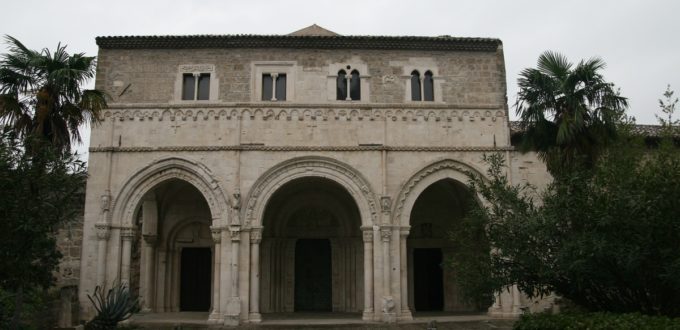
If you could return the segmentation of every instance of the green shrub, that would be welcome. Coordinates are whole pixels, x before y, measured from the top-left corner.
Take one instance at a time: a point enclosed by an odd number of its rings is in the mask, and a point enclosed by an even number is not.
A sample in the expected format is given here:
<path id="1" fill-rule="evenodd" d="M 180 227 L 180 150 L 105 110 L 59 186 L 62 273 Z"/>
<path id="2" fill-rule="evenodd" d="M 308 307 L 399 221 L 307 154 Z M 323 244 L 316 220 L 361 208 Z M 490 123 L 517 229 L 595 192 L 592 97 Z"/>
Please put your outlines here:
<path id="1" fill-rule="evenodd" d="M 84 326 L 86 330 L 105 330 L 116 329 L 118 323 L 129 318 L 135 313 L 139 311 L 139 303 L 138 299 L 133 297 L 128 289 L 127 285 L 121 283 L 117 283 L 104 295 L 105 289 L 99 286 L 96 287 L 93 296 L 87 295 L 97 312 L 96 316 Z"/>
<path id="2" fill-rule="evenodd" d="M 680 319 L 673 319 L 661 316 L 650 316 L 637 313 L 620 314 L 606 313 L 590 313 L 570 314 L 566 313 L 553 315 L 549 314 L 531 314 L 523 315 L 513 328 L 515 330 L 575 330 L 579 329 L 598 330 L 666 330 L 680 329 Z"/>

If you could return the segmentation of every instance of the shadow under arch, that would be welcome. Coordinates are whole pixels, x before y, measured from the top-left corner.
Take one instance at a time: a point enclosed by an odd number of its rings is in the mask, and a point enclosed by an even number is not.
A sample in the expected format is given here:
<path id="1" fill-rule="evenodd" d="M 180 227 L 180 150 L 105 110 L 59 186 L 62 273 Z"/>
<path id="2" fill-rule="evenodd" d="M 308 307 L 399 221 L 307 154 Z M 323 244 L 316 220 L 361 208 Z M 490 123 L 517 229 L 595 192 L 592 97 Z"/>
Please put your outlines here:
<path id="1" fill-rule="evenodd" d="M 410 215 L 414 205 L 419 196 L 429 187 L 436 182 L 446 179 L 450 179 L 466 186 L 469 180 L 468 173 L 471 173 L 482 178 L 486 178 L 481 171 L 469 165 L 462 162 L 450 159 L 445 159 L 426 166 L 410 177 L 402 187 L 393 206 L 393 211 L 392 224 L 399 225 L 408 228 L 410 220 Z M 480 203 L 484 203 L 480 196 L 474 196 Z"/>
<path id="2" fill-rule="evenodd" d="M 207 202 L 211 213 L 213 225 L 219 225 L 219 222 L 228 223 L 230 201 L 228 196 L 220 186 L 217 180 L 208 168 L 199 162 L 177 157 L 170 157 L 157 160 L 137 170 L 123 185 L 112 204 L 112 211 L 106 221 L 110 224 L 125 227 L 132 227 L 134 223 L 135 210 L 145 194 L 161 183 L 171 179 L 176 179 L 184 181 L 195 187 L 203 196 Z"/>
<path id="3" fill-rule="evenodd" d="M 253 227 L 261 227 L 265 209 L 272 195 L 283 185 L 296 179 L 308 177 L 321 177 L 332 181 L 344 188 L 351 196 L 358 207 L 361 218 L 361 227 L 372 227 L 377 221 L 376 197 L 368 181 L 359 171 L 346 164 L 331 158 L 316 156 L 305 156 L 291 159 L 278 164 L 266 171 L 253 185 L 245 201 L 243 218 Z"/>

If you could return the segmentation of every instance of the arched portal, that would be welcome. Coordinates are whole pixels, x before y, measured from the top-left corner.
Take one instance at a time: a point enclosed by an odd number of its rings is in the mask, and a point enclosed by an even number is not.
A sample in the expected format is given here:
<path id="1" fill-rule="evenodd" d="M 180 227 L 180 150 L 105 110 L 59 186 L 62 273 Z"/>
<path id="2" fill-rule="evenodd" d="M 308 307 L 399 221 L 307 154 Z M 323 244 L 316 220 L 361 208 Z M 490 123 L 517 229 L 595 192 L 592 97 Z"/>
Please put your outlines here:
<path id="1" fill-rule="evenodd" d="M 328 178 L 309 176 L 289 181 L 276 190 L 269 199 L 264 210 L 262 240 L 260 254 L 260 311 L 264 313 L 281 312 L 307 312 L 314 311 L 337 312 L 360 312 L 363 308 L 363 255 L 360 212 L 355 200 L 343 186 Z"/>
<path id="2" fill-rule="evenodd" d="M 466 213 L 473 199 L 465 185 L 458 181 L 451 179 L 442 179 L 429 185 L 417 198 L 410 213 L 410 233 L 407 240 L 408 266 L 408 275 L 409 305 L 417 312 L 437 311 L 456 312 L 471 312 L 476 310 L 473 306 L 466 304 L 458 292 L 455 270 L 446 266 L 446 260 L 452 251 L 452 244 L 447 234 L 453 227 Z"/>
<path id="3" fill-rule="evenodd" d="M 168 179 L 154 186 L 143 195 L 135 210 L 134 224 L 138 229 L 132 243 L 131 260 L 131 288 L 139 288 L 144 309 L 151 312 L 209 311 L 212 305 L 213 262 L 214 248 L 210 227 L 213 218 L 207 200 L 195 186 L 181 179 Z"/>

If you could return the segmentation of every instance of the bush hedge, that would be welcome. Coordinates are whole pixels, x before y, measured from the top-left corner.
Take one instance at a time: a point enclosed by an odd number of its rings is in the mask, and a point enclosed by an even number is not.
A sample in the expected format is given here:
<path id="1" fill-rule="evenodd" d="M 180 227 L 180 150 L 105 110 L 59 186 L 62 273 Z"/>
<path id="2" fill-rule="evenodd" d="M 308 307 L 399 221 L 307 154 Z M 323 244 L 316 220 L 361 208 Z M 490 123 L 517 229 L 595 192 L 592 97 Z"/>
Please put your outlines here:
<path id="1" fill-rule="evenodd" d="M 661 316 L 650 316 L 637 313 L 616 314 L 612 313 L 576 313 L 572 314 L 566 313 L 564 314 L 527 314 L 522 316 L 519 321 L 514 324 L 513 330 L 574 330 L 578 329 L 599 330 L 672 330 L 676 329 L 680 330 L 680 318 L 673 319 Z"/>

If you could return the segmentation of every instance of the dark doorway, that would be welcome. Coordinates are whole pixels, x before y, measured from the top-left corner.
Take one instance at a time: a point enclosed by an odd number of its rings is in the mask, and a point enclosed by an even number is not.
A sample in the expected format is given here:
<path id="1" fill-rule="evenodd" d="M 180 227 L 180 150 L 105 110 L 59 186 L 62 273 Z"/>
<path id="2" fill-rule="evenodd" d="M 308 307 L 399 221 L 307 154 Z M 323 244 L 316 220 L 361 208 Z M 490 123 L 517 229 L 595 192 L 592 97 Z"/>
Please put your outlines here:
<path id="1" fill-rule="evenodd" d="M 413 253 L 414 265 L 414 306 L 416 311 L 443 311 L 443 281 L 442 258 L 442 251 L 438 248 L 416 248 Z"/>
<path id="2" fill-rule="evenodd" d="M 208 311 L 210 307 L 211 277 L 211 248 L 182 248 L 181 254 L 180 311 Z"/>
<path id="3" fill-rule="evenodd" d="M 329 239 L 300 239 L 296 241 L 295 254 L 295 311 L 323 311 L 328 312 L 332 311 L 331 298 L 332 298 L 331 279 L 331 248 Z"/>

